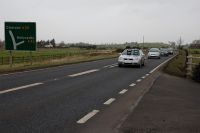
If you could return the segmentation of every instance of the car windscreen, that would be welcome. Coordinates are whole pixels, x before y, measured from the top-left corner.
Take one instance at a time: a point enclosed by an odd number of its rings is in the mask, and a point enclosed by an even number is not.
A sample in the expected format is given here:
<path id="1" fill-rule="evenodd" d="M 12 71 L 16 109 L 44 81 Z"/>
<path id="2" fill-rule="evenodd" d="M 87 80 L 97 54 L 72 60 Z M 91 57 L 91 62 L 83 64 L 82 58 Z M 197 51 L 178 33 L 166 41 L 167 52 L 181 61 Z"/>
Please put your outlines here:
<path id="1" fill-rule="evenodd" d="M 161 49 L 161 51 L 168 51 L 168 49 Z"/>
<path id="2" fill-rule="evenodd" d="M 149 52 L 159 52 L 159 50 L 157 49 L 150 49 Z"/>
<path id="3" fill-rule="evenodd" d="M 124 50 L 122 53 L 122 55 L 134 55 L 138 56 L 139 54 L 139 50 L 135 49 L 131 50 Z"/>

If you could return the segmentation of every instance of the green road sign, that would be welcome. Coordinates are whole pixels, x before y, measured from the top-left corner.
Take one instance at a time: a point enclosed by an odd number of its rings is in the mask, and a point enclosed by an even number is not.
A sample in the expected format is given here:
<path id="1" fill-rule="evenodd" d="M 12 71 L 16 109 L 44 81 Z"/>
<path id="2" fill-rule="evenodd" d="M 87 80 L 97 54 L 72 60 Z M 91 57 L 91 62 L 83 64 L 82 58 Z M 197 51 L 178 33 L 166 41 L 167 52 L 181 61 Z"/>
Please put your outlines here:
<path id="1" fill-rule="evenodd" d="M 36 23 L 34 22 L 5 22 L 5 46 L 6 50 L 18 50 L 35 51 L 36 49 Z"/>

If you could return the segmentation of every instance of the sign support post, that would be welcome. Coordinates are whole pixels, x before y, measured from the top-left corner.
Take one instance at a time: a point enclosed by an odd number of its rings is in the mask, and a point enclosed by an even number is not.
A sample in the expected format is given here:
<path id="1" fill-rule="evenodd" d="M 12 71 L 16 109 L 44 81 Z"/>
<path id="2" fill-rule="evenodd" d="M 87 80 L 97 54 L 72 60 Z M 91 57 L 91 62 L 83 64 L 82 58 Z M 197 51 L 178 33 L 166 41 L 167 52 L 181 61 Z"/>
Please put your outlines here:
<path id="1" fill-rule="evenodd" d="M 9 51 L 10 55 L 9 60 L 10 68 L 12 68 L 13 61 L 12 50 Z"/>
<path id="2" fill-rule="evenodd" d="M 32 67 L 32 61 L 33 63 L 32 58 L 32 51 L 30 51 L 30 62 Z"/>

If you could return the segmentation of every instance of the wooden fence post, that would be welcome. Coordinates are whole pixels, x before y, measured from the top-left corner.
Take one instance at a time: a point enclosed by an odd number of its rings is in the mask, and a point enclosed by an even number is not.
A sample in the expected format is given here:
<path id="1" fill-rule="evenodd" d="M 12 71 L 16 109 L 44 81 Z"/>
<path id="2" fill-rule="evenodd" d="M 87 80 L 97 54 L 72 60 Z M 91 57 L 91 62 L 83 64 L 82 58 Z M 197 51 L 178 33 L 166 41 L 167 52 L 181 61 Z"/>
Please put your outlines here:
<path id="1" fill-rule="evenodd" d="M 191 56 L 187 56 L 188 60 L 187 65 L 187 69 L 186 67 L 187 73 L 186 74 L 187 78 L 191 78 L 192 76 L 192 56 L 190 55 Z"/>

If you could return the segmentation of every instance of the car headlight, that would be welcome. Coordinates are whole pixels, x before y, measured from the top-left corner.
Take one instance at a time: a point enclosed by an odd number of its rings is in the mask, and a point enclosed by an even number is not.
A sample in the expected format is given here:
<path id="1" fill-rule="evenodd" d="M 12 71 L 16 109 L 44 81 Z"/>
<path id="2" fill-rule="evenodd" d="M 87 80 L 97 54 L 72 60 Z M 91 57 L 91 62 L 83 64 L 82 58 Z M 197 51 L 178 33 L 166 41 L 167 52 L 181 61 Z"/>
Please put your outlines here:
<path id="1" fill-rule="evenodd" d="M 134 59 L 138 61 L 140 59 L 138 57 Z"/>
<path id="2" fill-rule="evenodd" d="M 119 56 L 118 61 L 123 61 L 123 57 L 120 57 Z"/>
<path id="3" fill-rule="evenodd" d="M 139 57 L 135 58 L 136 61 L 138 62 L 142 59 Z"/>

